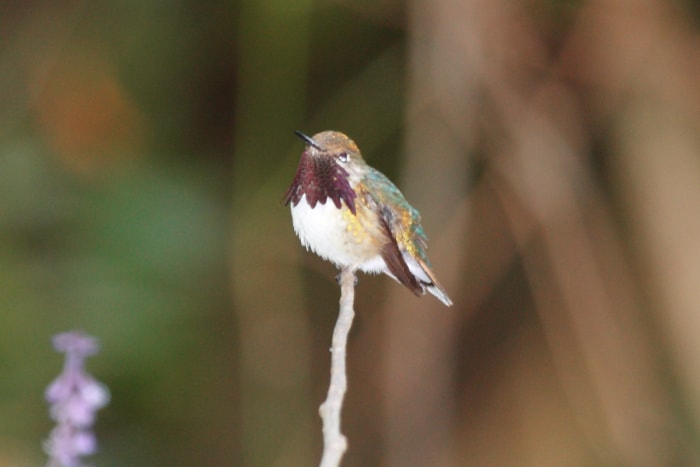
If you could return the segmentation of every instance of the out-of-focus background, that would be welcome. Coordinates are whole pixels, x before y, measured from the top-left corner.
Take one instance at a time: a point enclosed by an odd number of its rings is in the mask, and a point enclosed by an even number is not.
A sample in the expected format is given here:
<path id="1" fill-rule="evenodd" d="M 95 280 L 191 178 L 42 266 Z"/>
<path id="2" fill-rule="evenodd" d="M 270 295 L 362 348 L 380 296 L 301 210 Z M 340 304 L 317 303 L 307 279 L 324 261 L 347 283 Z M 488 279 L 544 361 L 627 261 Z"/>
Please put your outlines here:
<path id="1" fill-rule="evenodd" d="M 305 466 L 317 464 L 322 449 L 318 408 L 327 388 L 330 336 L 338 309 L 334 267 L 303 251 L 293 233 L 289 212 L 281 203 L 303 146 L 291 131 L 341 130 L 357 141 L 369 163 L 392 177 L 422 214 L 435 271 L 456 303 L 449 310 L 429 296 L 418 299 L 388 278 L 360 276 L 349 353 L 349 388 L 342 423 L 350 442 L 345 466 L 700 466 L 700 9 L 688 1 L 527 1 L 493 0 L 279 1 L 31 0 L 0 5 L 0 466 L 37 466 L 44 462 L 41 444 L 52 427 L 41 394 L 60 369 L 61 357 L 49 347 L 52 334 L 78 328 L 101 339 L 102 353 L 88 361 L 89 371 L 110 387 L 113 402 L 99 414 L 97 466 Z"/>

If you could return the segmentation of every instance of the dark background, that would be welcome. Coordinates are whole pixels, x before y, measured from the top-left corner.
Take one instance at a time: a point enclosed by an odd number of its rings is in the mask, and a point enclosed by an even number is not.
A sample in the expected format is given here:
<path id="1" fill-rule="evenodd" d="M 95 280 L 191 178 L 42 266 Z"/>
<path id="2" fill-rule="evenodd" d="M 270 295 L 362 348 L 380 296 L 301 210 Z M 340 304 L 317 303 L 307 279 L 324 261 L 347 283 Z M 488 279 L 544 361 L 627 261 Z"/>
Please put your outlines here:
<path id="1" fill-rule="evenodd" d="M 112 403 L 98 414 L 99 466 L 305 466 L 317 464 L 322 447 L 318 407 L 327 390 L 330 340 L 339 295 L 332 266 L 303 251 L 292 231 L 289 210 L 279 202 L 292 178 L 303 145 L 291 131 L 343 130 L 358 143 L 367 161 L 390 176 L 422 214 L 435 271 L 456 304 L 448 310 L 430 295 L 419 299 L 386 277 L 359 277 L 355 320 L 349 344 L 349 388 L 342 422 L 350 443 L 344 466 L 687 466 L 700 464 L 700 30 L 694 1 L 519 1 L 504 0 L 366 1 L 242 0 L 234 1 L 30 1 L 0 3 L 0 466 L 36 466 L 45 462 L 41 445 L 51 428 L 42 392 L 60 370 L 61 358 L 49 346 L 52 334 L 78 328 L 101 339 L 102 352 L 87 362 L 91 372 L 111 389 Z"/>

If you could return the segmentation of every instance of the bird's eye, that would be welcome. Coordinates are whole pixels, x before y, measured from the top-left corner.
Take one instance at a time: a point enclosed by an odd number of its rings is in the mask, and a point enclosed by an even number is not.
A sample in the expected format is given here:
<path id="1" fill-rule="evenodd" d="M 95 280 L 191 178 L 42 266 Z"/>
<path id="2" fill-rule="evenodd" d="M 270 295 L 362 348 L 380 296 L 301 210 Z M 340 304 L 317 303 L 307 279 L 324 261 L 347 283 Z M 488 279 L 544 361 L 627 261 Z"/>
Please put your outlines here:
<path id="1" fill-rule="evenodd" d="M 337 156 L 339 161 L 343 163 L 347 162 L 348 158 L 348 154 L 346 152 L 342 152 Z"/>

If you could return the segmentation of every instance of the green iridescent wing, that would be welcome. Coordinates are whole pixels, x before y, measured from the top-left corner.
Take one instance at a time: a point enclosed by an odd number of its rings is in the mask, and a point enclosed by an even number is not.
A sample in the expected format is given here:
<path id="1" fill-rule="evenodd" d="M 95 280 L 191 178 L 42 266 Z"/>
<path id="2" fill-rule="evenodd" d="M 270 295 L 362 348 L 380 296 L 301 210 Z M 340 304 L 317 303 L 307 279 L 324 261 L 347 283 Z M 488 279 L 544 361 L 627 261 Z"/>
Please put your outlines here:
<path id="1" fill-rule="evenodd" d="M 384 175 L 371 167 L 364 181 L 366 188 L 366 195 L 376 211 L 383 226 L 387 237 L 387 241 L 382 250 L 382 257 L 393 275 L 404 285 L 417 295 L 423 295 L 425 284 L 414 275 L 404 257 L 405 253 L 413 258 L 430 278 L 429 266 L 425 251 L 427 238 L 420 224 L 420 214 L 414 207 L 410 205 L 397 187 Z"/>
<path id="2" fill-rule="evenodd" d="M 379 171 L 370 167 L 365 181 L 368 191 L 380 207 L 384 209 L 387 219 L 396 235 L 400 245 L 411 254 L 419 256 L 423 260 L 427 262 L 425 251 L 427 238 L 420 223 L 421 218 L 417 209 L 410 205 L 395 184 Z"/>

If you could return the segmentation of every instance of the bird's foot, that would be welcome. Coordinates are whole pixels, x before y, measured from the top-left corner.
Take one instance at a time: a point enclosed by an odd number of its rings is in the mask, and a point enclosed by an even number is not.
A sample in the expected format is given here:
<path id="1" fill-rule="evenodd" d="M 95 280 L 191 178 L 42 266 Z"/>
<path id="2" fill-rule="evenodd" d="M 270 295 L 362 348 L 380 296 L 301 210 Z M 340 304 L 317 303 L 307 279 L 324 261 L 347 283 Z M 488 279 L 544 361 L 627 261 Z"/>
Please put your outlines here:
<path id="1" fill-rule="evenodd" d="M 335 275 L 335 279 L 338 284 L 342 283 L 341 282 L 342 275 L 342 271 Z M 353 270 L 353 275 L 354 281 L 353 285 L 356 286 L 357 286 L 359 280 L 356 272 L 354 271 Z"/>

